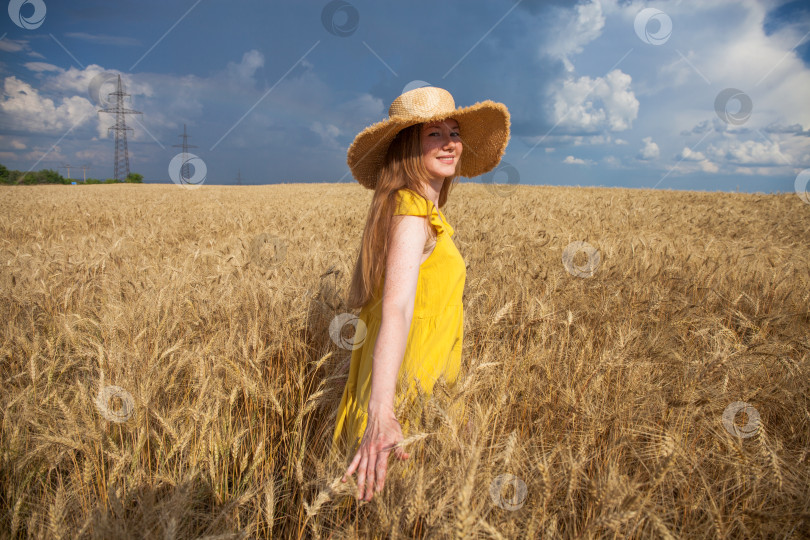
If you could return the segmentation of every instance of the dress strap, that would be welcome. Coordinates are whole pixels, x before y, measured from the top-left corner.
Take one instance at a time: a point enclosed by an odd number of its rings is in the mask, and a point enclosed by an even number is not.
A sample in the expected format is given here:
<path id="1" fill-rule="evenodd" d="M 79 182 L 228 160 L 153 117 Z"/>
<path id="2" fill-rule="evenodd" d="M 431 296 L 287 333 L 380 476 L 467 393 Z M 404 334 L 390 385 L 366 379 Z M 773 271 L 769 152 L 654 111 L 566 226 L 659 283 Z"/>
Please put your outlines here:
<path id="1" fill-rule="evenodd" d="M 398 192 L 397 206 L 394 213 L 396 215 L 406 215 L 429 216 L 429 220 L 436 229 L 439 236 L 445 232 L 450 236 L 454 235 L 454 230 L 440 215 L 438 210 L 432 201 L 407 188 L 402 188 Z"/>

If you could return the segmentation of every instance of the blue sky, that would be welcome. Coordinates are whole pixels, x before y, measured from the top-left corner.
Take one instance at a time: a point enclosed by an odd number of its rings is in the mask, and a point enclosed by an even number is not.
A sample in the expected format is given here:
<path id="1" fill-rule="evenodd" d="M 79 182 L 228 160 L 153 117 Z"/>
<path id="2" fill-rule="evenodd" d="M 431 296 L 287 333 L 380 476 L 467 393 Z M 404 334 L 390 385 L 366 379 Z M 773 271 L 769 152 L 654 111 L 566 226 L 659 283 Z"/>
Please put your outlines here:
<path id="1" fill-rule="evenodd" d="M 194 153 L 206 164 L 206 184 L 231 184 L 240 170 L 243 183 L 308 182 L 353 182 L 346 165 L 346 149 L 360 129 L 386 117 L 391 101 L 416 80 L 448 89 L 459 107 L 490 99 L 507 104 L 512 118 L 512 136 L 501 169 L 494 171 L 494 181 L 533 184 L 734 191 L 791 192 L 798 173 L 810 167 L 810 10 L 806 1 L 617 2 L 613 0 L 561 1 L 368 2 L 364 1 L 273 2 L 253 0 L 103 1 L 10 0 L 9 16 L 0 16 L 0 77 L 3 81 L 0 103 L 0 164 L 22 170 L 89 164 L 88 177 L 113 177 L 112 116 L 98 113 L 98 93 L 91 89 L 110 74 L 121 74 L 132 107 L 144 114 L 128 117 L 130 168 L 150 181 L 170 182 L 169 166 L 186 123 Z M 28 21 L 28 29 L 15 24 L 11 11 Z"/>

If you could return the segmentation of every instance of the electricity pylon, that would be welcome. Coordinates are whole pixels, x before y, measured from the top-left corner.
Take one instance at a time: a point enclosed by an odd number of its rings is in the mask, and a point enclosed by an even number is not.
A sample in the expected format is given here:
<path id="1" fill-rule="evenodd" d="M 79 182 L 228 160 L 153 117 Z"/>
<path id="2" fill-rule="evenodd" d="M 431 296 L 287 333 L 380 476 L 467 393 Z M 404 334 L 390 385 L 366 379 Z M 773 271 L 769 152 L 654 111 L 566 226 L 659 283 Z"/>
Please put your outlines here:
<path id="1" fill-rule="evenodd" d="M 118 75 L 117 86 L 116 91 L 107 95 L 116 97 L 115 105 L 111 107 L 100 109 L 99 112 L 115 114 L 115 124 L 107 129 L 115 131 L 115 156 L 114 177 L 118 182 L 130 175 L 128 152 L 127 137 L 127 132 L 133 129 L 126 126 L 125 115 L 130 114 L 142 114 L 141 112 L 126 108 L 124 104 L 124 96 L 129 96 L 130 94 L 124 93 L 120 75 Z"/>
<path id="2" fill-rule="evenodd" d="M 183 141 L 181 145 L 173 145 L 173 147 L 178 147 L 182 148 L 182 165 L 180 171 L 182 181 L 189 183 L 191 176 L 189 173 L 188 152 L 188 148 L 197 148 L 197 146 L 188 144 L 188 137 L 186 130 L 186 124 L 184 124 L 184 133 L 178 137 L 182 137 Z"/>

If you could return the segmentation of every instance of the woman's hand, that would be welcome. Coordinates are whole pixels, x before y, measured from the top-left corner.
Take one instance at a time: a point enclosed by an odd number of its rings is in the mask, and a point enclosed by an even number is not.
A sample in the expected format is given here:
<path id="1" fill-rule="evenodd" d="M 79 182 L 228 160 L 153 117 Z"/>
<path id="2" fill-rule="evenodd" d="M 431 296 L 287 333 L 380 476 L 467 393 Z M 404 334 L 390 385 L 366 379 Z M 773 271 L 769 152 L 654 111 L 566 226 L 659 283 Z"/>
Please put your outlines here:
<path id="1" fill-rule="evenodd" d="M 401 428 L 392 410 L 386 410 L 379 413 L 369 412 L 367 426 L 360 444 L 354 457 L 343 477 L 341 482 L 346 482 L 347 478 L 357 471 L 358 500 L 362 500 L 365 493 L 365 500 L 370 501 L 375 491 L 380 493 L 384 486 L 390 451 L 394 449 L 394 454 L 401 460 L 406 460 L 411 456 L 400 447 L 393 448 L 404 439 Z"/>

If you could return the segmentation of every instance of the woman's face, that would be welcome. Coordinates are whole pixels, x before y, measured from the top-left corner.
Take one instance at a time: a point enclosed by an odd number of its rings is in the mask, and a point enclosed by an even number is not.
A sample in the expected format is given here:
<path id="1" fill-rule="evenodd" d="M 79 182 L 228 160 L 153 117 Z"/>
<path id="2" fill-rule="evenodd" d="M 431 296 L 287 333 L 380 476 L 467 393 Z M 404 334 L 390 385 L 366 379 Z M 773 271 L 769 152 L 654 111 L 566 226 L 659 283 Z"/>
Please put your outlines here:
<path id="1" fill-rule="evenodd" d="M 452 119 L 447 119 L 442 121 L 424 124 L 421 129 L 421 137 L 422 159 L 426 169 L 436 180 L 442 180 L 446 177 L 454 176 L 462 149 L 462 144 L 459 131 L 459 125 L 457 121 Z"/>

